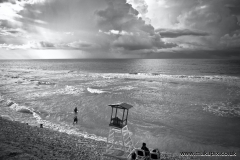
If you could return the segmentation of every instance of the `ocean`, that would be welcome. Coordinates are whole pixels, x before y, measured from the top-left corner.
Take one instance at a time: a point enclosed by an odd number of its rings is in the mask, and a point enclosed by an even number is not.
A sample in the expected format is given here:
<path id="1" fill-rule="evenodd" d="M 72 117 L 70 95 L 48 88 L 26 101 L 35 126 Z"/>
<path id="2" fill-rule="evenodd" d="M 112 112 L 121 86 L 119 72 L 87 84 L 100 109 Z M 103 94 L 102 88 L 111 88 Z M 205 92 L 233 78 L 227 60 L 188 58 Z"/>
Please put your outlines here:
<path id="1" fill-rule="evenodd" d="M 4 117 L 33 125 L 37 125 L 41 122 L 46 127 L 63 132 L 82 135 L 94 139 L 105 140 L 109 130 L 109 125 L 111 113 L 111 108 L 107 105 L 124 102 L 134 106 L 129 110 L 128 121 L 128 127 L 131 132 L 134 143 L 137 147 L 141 146 L 142 142 L 146 142 L 148 147 L 174 153 L 187 152 L 210 152 L 217 151 L 228 152 L 233 151 L 240 155 L 240 60 L 172 59 L 131 59 L 81 60 L 78 59 L 74 60 L 0 60 L 0 114 Z M 74 115 L 73 110 L 76 106 L 79 110 L 78 117 L 78 125 L 72 125 Z M 227 157 L 229 160 L 237 157 Z"/>

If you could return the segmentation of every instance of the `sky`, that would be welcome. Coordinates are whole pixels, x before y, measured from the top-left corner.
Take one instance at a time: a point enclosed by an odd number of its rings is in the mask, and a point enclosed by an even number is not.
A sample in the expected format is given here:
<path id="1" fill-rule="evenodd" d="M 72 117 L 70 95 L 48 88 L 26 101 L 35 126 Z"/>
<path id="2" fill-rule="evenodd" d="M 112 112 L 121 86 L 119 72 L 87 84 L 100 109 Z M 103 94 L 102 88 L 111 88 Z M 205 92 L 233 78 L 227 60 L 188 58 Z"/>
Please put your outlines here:
<path id="1" fill-rule="evenodd" d="M 240 59 L 240 0 L 0 0 L 0 59 L 46 59 L 79 58 L 209 58 Z"/>

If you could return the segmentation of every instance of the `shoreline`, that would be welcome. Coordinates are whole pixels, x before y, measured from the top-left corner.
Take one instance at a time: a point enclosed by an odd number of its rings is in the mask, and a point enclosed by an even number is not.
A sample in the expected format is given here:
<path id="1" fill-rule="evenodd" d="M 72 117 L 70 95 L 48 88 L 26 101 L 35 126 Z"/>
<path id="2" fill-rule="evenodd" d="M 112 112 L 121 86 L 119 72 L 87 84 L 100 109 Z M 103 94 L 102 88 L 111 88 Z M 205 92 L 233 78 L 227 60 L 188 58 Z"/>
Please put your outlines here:
<path id="1" fill-rule="evenodd" d="M 63 132 L 54 131 L 54 130 L 46 128 L 41 128 L 38 126 L 31 126 L 21 122 L 8 120 L 0 116 L 0 159 L 18 159 L 31 160 L 29 159 L 38 160 L 54 160 L 52 159 L 60 160 L 64 160 L 69 159 L 73 160 L 77 159 L 88 160 L 101 160 L 102 155 L 105 150 L 106 142 L 93 140 L 82 136 L 71 135 Z M 189 157 L 182 157 L 173 154 L 159 151 L 161 152 L 161 160 L 169 160 L 167 159 L 176 160 L 182 160 L 191 158 Z"/>

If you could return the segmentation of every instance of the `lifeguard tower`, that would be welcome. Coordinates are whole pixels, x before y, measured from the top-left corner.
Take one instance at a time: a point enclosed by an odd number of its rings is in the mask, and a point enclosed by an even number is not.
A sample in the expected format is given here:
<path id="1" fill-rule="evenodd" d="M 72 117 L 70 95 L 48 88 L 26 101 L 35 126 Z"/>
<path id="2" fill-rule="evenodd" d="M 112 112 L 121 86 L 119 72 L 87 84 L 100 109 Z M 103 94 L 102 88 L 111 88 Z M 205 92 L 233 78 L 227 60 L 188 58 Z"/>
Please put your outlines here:
<path id="1" fill-rule="evenodd" d="M 129 155 L 134 148 L 130 133 L 127 126 L 127 121 L 129 109 L 134 107 L 126 103 L 122 103 L 120 104 L 116 104 L 110 105 L 108 106 L 112 107 L 112 111 L 110 121 L 109 128 L 110 126 L 109 134 L 107 138 L 107 143 L 106 152 L 103 156 L 116 158 L 117 159 L 123 159 L 121 160 L 127 159 Z"/>

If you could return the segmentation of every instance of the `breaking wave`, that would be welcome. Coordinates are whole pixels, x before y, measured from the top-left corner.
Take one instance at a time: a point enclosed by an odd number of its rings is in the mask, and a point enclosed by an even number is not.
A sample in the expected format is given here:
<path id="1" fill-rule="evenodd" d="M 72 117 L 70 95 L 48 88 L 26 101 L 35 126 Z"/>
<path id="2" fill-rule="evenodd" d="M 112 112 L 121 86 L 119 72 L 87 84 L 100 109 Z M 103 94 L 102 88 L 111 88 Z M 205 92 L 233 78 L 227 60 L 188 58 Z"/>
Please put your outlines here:
<path id="1" fill-rule="evenodd" d="M 83 93 L 83 89 L 81 88 L 77 88 L 73 86 L 70 86 L 66 85 L 65 88 L 57 90 L 57 91 L 53 93 L 58 94 L 70 94 L 75 95 Z"/>
<path id="2" fill-rule="evenodd" d="M 34 111 L 34 109 L 24 106 L 22 106 L 18 104 L 13 101 L 9 100 L 8 99 L 5 103 L 5 105 L 9 107 L 9 108 L 18 112 L 25 113 L 25 114 L 29 114 L 33 115 L 33 116 L 36 120 L 40 120 L 41 118 L 41 116 Z"/>
<path id="3" fill-rule="evenodd" d="M 135 79 L 147 79 L 145 78 L 157 79 L 161 78 L 162 79 L 179 80 L 188 81 L 198 81 L 196 82 L 203 81 L 212 81 L 216 82 L 217 81 L 222 82 L 220 81 L 227 82 L 236 82 L 240 83 L 240 77 L 235 76 L 219 75 L 171 75 L 159 73 L 100 73 L 102 74 L 97 73 L 93 73 L 89 75 L 89 76 L 96 79 L 100 78 L 112 80 L 119 79 L 126 79 L 126 78 L 134 80 Z"/>
<path id="4" fill-rule="evenodd" d="M 10 108 L 16 110 L 18 112 L 29 114 L 33 114 L 34 111 L 31 109 L 25 106 L 19 106 L 19 105 L 15 103 L 11 105 Z"/>
<path id="5" fill-rule="evenodd" d="M 0 115 L 0 117 L 4 118 L 2 119 L 6 119 L 12 121 L 13 121 L 13 118 L 11 116 L 7 115 Z"/>
<path id="6" fill-rule="evenodd" d="M 154 73 L 129 73 L 128 75 L 132 76 L 147 77 L 151 78 L 152 77 L 172 78 L 182 79 L 197 80 L 240 80 L 240 78 L 239 77 L 231 76 L 227 76 L 213 75 L 209 76 L 211 75 L 170 75 Z"/>
<path id="7" fill-rule="evenodd" d="M 101 94 L 102 93 L 107 93 L 107 91 L 104 91 L 99 89 L 87 88 L 88 92 L 93 93 Z"/>
<path id="8" fill-rule="evenodd" d="M 118 90 L 131 90 L 136 88 L 132 86 L 122 86 L 124 87 L 119 87 Z"/>

